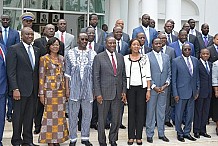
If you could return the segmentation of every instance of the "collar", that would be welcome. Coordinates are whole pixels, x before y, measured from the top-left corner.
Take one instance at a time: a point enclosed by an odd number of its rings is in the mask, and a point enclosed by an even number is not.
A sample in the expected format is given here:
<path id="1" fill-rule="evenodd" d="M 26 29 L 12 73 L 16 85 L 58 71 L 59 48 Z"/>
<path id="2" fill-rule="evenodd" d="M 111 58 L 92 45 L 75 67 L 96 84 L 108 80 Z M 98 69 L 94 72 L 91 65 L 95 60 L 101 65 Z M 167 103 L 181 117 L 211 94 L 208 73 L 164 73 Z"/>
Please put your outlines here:
<path id="1" fill-rule="evenodd" d="M 62 34 L 62 32 L 58 30 L 57 32 L 60 34 Z M 67 34 L 66 33 L 66 32 L 67 31 L 63 32 L 63 35 Z"/>
<path id="2" fill-rule="evenodd" d="M 183 43 L 182 44 L 180 40 L 178 40 L 179 45 L 181 46 L 186 42 Z"/>
<path id="3" fill-rule="evenodd" d="M 147 28 L 142 25 L 142 28 L 145 30 L 149 30 L 149 25 Z"/>
<path id="4" fill-rule="evenodd" d="M 161 50 L 159 53 L 153 50 L 152 50 L 156 57 L 156 55 L 161 55 Z"/>
<path id="5" fill-rule="evenodd" d="M 32 44 L 29 45 L 24 42 L 22 42 L 25 48 L 28 48 L 30 45 L 32 48 Z"/>
<path id="6" fill-rule="evenodd" d="M 110 58 L 111 56 L 112 53 L 114 57 L 115 56 L 115 52 L 111 53 L 106 49 L 106 52 Z"/>
<path id="7" fill-rule="evenodd" d="M 48 42 L 49 38 L 47 37 L 45 37 L 47 42 Z"/>
<path id="8" fill-rule="evenodd" d="M 205 64 L 205 62 L 208 63 L 208 61 L 204 61 L 201 57 L 200 59 L 203 64 Z"/>
<path id="9" fill-rule="evenodd" d="M 9 27 L 5 28 L 2 26 L 2 32 L 6 31 L 5 30 L 6 28 L 7 33 L 9 31 Z"/>
<path id="10" fill-rule="evenodd" d="M 207 37 L 208 39 L 208 35 L 206 35 L 206 36 L 202 34 L 202 38 Z"/>
<path id="11" fill-rule="evenodd" d="M 190 61 L 191 60 L 191 56 L 187 57 L 185 57 L 182 53 L 182 56 L 186 62 L 188 57 Z"/>
<path id="12" fill-rule="evenodd" d="M 218 49 L 218 46 L 214 44 L 215 49 Z"/>

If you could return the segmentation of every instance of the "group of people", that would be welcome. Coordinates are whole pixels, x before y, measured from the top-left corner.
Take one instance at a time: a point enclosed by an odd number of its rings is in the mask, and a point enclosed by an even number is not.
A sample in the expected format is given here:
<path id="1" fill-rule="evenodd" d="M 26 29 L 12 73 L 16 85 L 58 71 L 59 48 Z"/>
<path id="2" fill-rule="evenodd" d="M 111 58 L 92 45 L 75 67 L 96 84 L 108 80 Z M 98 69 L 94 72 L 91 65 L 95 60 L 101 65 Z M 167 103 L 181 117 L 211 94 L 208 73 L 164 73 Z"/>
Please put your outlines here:
<path id="1" fill-rule="evenodd" d="M 98 131 L 98 141 L 100 146 L 107 146 L 105 128 L 110 130 L 108 138 L 111 146 L 117 146 L 119 128 L 127 128 L 121 123 L 124 110 L 124 105 L 128 104 L 128 137 L 127 144 L 132 146 L 135 141 L 139 145 L 143 144 L 142 138 L 143 126 L 146 127 L 147 142 L 153 143 L 155 125 L 158 130 L 158 138 L 166 142 L 170 141 L 165 134 L 165 126 L 173 127 L 171 120 L 175 126 L 178 140 L 182 142 L 186 139 L 194 141 L 201 136 L 208 138 L 212 137 L 206 132 L 206 125 L 211 116 L 216 123 L 216 132 L 218 136 L 218 112 L 217 108 L 218 96 L 218 34 L 213 37 L 209 33 L 209 25 L 205 23 L 201 27 L 202 34 L 195 29 L 195 21 L 191 19 L 187 21 L 179 32 L 175 32 L 173 19 L 167 20 L 164 26 L 164 31 L 159 32 L 150 26 L 155 26 L 155 22 L 151 20 L 148 14 L 142 15 L 142 25 L 134 29 L 131 41 L 128 34 L 123 32 L 124 24 L 122 19 L 117 20 L 112 32 L 105 32 L 98 27 L 98 18 L 97 14 L 91 14 L 89 18 L 90 26 L 82 29 L 78 36 L 77 44 L 73 35 L 66 32 L 67 20 L 60 19 L 57 24 L 58 31 L 55 33 L 55 25 L 47 24 L 44 31 L 45 36 L 41 37 L 32 28 L 32 23 L 36 17 L 28 11 L 20 16 L 23 26 L 19 32 L 9 27 L 11 18 L 5 14 L 1 15 L 0 44 L 0 146 L 2 146 L 2 137 L 4 130 L 6 107 L 6 98 L 8 105 L 7 121 L 12 121 L 13 133 L 11 141 L 13 146 L 36 146 L 33 142 L 33 134 L 39 134 L 39 143 L 46 143 L 50 146 L 58 146 L 70 138 L 70 146 L 75 146 L 77 141 L 77 129 L 81 130 L 81 143 L 87 146 L 93 146 L 89 139 L 91 127 Z M 190 135 L 193 121 L 193 127 L 194 137 Z M 36 127 L 33 132 L 33 122 Z M 209 114 L 210 107 L 212 110 L 211 114 Z"/>

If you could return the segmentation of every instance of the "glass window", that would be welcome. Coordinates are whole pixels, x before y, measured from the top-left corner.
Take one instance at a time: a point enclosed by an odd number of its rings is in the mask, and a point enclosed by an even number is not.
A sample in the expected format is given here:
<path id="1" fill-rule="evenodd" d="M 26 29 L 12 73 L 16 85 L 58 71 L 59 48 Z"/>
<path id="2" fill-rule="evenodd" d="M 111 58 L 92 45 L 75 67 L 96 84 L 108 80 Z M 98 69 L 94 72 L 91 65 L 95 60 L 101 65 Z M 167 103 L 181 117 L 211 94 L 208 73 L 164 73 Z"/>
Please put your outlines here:
<path id="1" fill-rule="evenodd" d="M 22 0 L 3 0 L 3 6 L 6 7 L 10 7 L 21 8 L 22 2 Z"/>
<path id="2" fill-rule="evenodd" d="M 15 29 L 18 30 L 20 30 L 22 25 L 20 19 L 19 18 L 21 14 L 21 11 L 19 10 L 12 10 L 7 9 L 3 10 L 4 15 L 5 14 L 7 14 L 11 17 L 11 21 L 10 26 Z"/>

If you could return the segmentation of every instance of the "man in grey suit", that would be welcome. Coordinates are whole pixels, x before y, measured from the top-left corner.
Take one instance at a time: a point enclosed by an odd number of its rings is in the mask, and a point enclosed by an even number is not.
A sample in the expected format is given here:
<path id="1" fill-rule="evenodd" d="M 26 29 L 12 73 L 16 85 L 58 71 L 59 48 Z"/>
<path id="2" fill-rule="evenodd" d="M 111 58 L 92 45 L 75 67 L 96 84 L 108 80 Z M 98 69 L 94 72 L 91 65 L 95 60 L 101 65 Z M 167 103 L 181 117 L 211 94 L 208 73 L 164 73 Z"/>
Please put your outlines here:
<path id="1" fill-rule="evenodd" d="M 198 98 L 200 82 L 199 79 L 199 64 L 198 59 L 192 56 L 191 55 L 191 49 L 190 44 L 186 43 L 182 45 L 182 56 L 180 56 L 176 58 L 172 61 L 172 83 L 173 95 L 175 99 L 176 102 L 175 107 L 175 123 L 177 134 L 177 139 L 182 142 L 185 142 L 184 138 L 189 139 L 187 140 L 195 141 L 196 139 L 190 135 L 191 129 L 194 113 L 194 100 Z M 186 112 L 185 125 L 183 129 L 182 129 L 181 125 L 182 127 L 183 114 L 187 111 L 189 112 Z"/>
<path id="2" fill-rule="evenodd" d="M 58 22 L 57 27 L 58 27 L 58 31 L 56 32 L 55 33 L 55 37 L 59 38 L 60 41 L 64 43 L 65 48 L 64 51 L 64 55 L 67 55 L 67 52 L 74 47 L 75 44 L 74 35 L 71 34 L 66 32 L 67 24 L 66 20 L 62 19 L 61 18 Z"/>
<path id="3" fill-rule="evenodd" d="M 97 27 L 98 23 L 98 18 L 97 14 L 93 14 L 95 13 L 91 14 L 90 13 L 89 20 L 89 25 L 95 29 L 95 42 L 101 45 L 104 45 L 104 38 L 105 34 L 103 30 Z M 86 29 L 87 27 L 83 28 L 82 27 L 81 32 L 86 32 Z"/>
<path id="4" fill-rule="evenodd" d="M 122 55 L 118 53 L 115 52 L 116 46 L 116 41 L 114 37 L 107 37 L 106 40 L 106 50 L 103 52 L 99 54 L 94 58 L 93 67 L 94 87 L 95 97 L 97 98 L 98 104 L 98 139 L 100 146 L 106 146 L 105 125 L 108 111 L 111 107 L 111 113 L 112 119 L 111 126 L 109 134 L 109 141 L 111 145 L 112 146 L 117 146 L 116 142 L 118 139 L 118 132 L 120 124 L 120 116 L 121 100 L 126 103 L 126 77 L 124 60 Z"/>
<path id="5" fill-rule="evenodd" d="M 195 20 L 191 18 L 191 19 L 188 20 L 189 26 L 190 24 L 190 29 L 191 29 L 189 33 L 195 36 L 198 36 L 202 34 L 197 30 L 195 28 Z"/>
<path id="6" fill-rule="evenodd" d="M 165 112 L 167 97 L 168 87 L 170 83 L 171 75 L 171 69 L 169 56 L 161 52 L 162 48 L 162 42 L 160 38 L 155 38 L 152 42 L 153 51 L 152 51 L 147 54 L 150 61 L 151 73 L 151 79 L 152 77 L 151 84 L 151 97 L 147 104 L 146 128 L 147 141 L 150 143 L 153 143 L 153 139 L 155 126 L 155 121 L 156 121 L 158 129 L 158 133 L 159 139 L 161 139 L 166 142 L 169 142 L 169 139 L 165 136 L 164 132 L 165 128 L 164 129 Z"/>
<path id="7" fill-rule="evenodd" d="M 167 125 L 168 127 L 172 127 L 174 126 L 170 123 L 171 115 L 171 106 L 173 106 L 175 102 L 174 101 L 174 100 L 171 95 L 171 86 L 170 84 L 168 88 L 167 99 L 166 103 L 165 118 L 165 125 Z M 160 38 L 162 42 L 162 53 L 167 54 L 169 56 L 170 60 L 171 64 L 172 62 L 172 61 L 175 57 L 175 52 L 173 48 L 169 46 L 166 45 L 167 41 L 167 39 L 166 34 L 160 33 L 158 36 L 158 38 Z"/>

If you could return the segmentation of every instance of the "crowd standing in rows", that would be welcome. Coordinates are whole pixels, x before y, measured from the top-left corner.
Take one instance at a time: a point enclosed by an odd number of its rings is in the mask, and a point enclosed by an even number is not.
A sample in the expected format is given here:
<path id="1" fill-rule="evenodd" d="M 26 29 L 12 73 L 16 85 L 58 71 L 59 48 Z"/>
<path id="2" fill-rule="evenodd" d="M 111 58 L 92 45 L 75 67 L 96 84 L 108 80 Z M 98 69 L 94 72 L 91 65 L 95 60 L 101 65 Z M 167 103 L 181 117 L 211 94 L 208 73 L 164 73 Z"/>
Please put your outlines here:
<path id="1" fill-rule="evenodd" d="M 214 37 L 209 34 L 209 25 L 205 23 L 201 25 L 201 33 L 195 29 L 195 19 L 190 19 L 184 24 L 179 32 L 174 31 L 174 23 L 173 19 L 167 20 L 162 31 L 156 31 L 154 22 L 147 13 L 142 16 L 142 25 L 133 29 L 131 41 L 128 34 L 123 32 L 124 22 L 121 18 L 116 21 L 112 32 L 108 32 L 107 24 L 102 24 L 102 31 L 98 26 L 98 18 L 97 14 L 91 14 L 89 18 L 90 26 L 81 29 L 76 44 L 74 35 L 67 33 L 67 21 L 61 18 L 56 25 L 59 31 L 55 32 L 55 25 L 47 24 L 42 37 L 32 29 L 32 23 L 35 17 L 32 13 L 26 12 L 20 16 L 23 26 L 20 32 L 9 27 L 11 19 L 9 15 L 3 14 L 1 18 L 2 27 L 0 28 L 0 146 L 1 146 L 6 116 L 8 123 L 12 121 L 13 133 L 11 140 L 12 146 L 36 146 L 33 142 L 33 134 L 39 134 L 39 143 L 45 143 L 51 146 L 57 146 L 70 139 L 69 146 L 75 146 L 77 142 L 77 128 L 81 133 L 81 143 L 87 146 L 93 146 L 89 139 L 91 127 L 98 131 L 98 141 L 100 146 L 107 146 L 105 129 L 110 129 L 108 138 L 111 146 L 117 146 L 119 128 L 126 129 L 122 122 L 124 106 L 128 104 L 128 137 L 127 144 L 132 146 L 135 141 L 138 145 L 142 145 L 143 126 L 146 127 L 147 142 L 153 143 L 154 131 L 156 126 L 158 130 L 158 138 L 166 142 L 170 141 L 165 134 L 165 125 L 169 127 L 175 126 L 178 140 L 184 143 L 186 139 L 196 141 L 200 136 L 211 138 L 206 129 L 210 117 L 216 124 L 216 132 L 218 136 L 218 112 L 217 108 L 218 98 L 218 33 Z M 192 122 L 194 137 L 191 135 Z M 6 102 L 8 111 L 6 115 Z M 65 119 L 69 117 L 69 122 Z M 33 122 L 35 127 L 33 132 Z"/>

